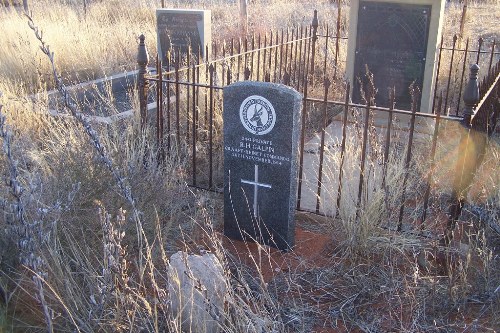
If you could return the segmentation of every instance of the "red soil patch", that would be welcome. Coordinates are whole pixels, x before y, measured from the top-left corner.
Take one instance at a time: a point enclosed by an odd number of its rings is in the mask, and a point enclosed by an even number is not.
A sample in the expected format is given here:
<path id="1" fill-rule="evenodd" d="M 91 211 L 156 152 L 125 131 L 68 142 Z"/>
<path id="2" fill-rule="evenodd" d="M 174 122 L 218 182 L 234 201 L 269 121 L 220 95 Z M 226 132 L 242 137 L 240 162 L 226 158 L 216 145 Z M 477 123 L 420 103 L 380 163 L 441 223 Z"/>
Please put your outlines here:
<path id="1" fill-rule="evenodd" d="M 287 252 L 283 252 L 274 248 L 253 243 L 233 240 L 223 236 L 223 246 L 243 263 L 248 266 L 258 268 L 262 275 L 264 282 L 269 282 L 278 274 L 283 272 L 309 269 L 313 267 L 322 267 L 326 265 L 330 262 L 327 257 L 326 252 L 332 240 L 328 235 L 315 233 L 300 228 L 296 228 L 295 233 L 295 245 L 292 251 Z"/>

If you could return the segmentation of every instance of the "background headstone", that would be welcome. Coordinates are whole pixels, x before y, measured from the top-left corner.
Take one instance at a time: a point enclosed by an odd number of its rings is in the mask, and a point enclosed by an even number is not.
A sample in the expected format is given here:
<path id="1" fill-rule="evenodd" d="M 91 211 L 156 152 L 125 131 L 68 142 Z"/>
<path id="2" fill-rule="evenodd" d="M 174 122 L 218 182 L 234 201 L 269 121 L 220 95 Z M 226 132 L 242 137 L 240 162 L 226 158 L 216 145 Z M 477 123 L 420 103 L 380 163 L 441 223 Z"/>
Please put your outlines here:
<path id="1" fill-rule="evenodd" d="M 185 54 L 191 45 L 193 54 L 197 54 L 200 48 L 202 57 L 206 59 L 206 46 L 208 46 L 210 55 L 211 45 L 211 10 L 181 9 L 156 9 L 157 27 L 158 52 L 161 56 L 163 62 L 165 63 L 167 52 L 172 49 L 180 51 Z"/>
<path id="2" fill-rule="evenodd" d="M 235 83 L 224 88 L 224 231 L 227 237 L 242 240 L 254 240 L 286 251 L 294 245 L 294 214 L 296 205 L 298 157 L 300 134 L 300 114 L 302 103 L 302 97 L 297 91 L 283 85 L 268 83 L 247 81 Z"/>
<path id="3" fill-rule="evenodd" d="M 409 86 L 414 81 L 421 91 L 421 99 L 419 104 L 420 112 L 431 112 L 433 90 L 435 79 L 435 66 L 444 10 L 444 0 L 391 0 L 387 1 L 369 0 L 351 0 L 347 72 L 347 76 L 352 83 L 352 89 L 353 103 L 364 103 L 357 78 L 364 79 L 366 64 L 373 74 L 375 86 L 378 90 L 375 100 L 377 106 L 390 107 L 388 88 L 396 87 L 396 108 L 409 110 L 411 105 L 411 96 L 409 92 Z"/>

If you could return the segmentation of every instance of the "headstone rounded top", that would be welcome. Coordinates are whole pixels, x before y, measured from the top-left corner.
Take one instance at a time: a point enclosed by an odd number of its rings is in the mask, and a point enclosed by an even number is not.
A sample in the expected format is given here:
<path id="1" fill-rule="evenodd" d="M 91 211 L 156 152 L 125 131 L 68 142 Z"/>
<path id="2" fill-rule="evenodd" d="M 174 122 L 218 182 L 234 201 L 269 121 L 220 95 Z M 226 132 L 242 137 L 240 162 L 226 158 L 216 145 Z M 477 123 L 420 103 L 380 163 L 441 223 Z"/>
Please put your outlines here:
<path id="1" fill-rule="evenodd" d="M 256 81 L 239 81 L 229 85 L 224 89 L 236 89 L 244 87 L 261 89 L 268 90 L 278 91 L 281 93 L 293 95 L 297 99 L 302 99 L 302 94 L 297 91 L 293 88 L 284 84 L 268 82 Z"/>

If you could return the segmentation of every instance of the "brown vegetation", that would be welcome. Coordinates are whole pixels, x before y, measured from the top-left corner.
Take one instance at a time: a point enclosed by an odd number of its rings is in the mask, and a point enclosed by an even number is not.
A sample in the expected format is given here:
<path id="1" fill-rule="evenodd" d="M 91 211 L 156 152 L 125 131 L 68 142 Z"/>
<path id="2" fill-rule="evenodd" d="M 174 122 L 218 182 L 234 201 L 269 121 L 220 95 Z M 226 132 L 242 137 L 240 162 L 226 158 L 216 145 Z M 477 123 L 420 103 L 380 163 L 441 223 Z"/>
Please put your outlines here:
<path id="1" fill-rule="evenodd" d="M 0 51 L 0 135 L 2 143 L 0 203 L 0 332 L 181 332 L 178 319 L 169 312 L 167 267 L 169 255 L 180 249 L 192 252 L 213 251 L 224 265 L 228 292 L 220 323 L 225 332 L 493 332 L 500 329 L 500 236 L 489 223 L 498 225 L 500 206 L 500 150 L 498 142 L 493 141 L 468 205 L 461 219 L 455 245 L 445 249 L 432 238 L 390 231 L 381 222 L 388 215 L 381 197 L 375 195 L 358 224 L 347 211 L 337 220 L 304 213 L 298 214 L 297 249 L 287 254 L 254 244 L 233 242 L 221 236 L 221 195 L 194 190 L 186 185 L 187 162 L 182 154 L 170 156 L 163 165 L 156 162 L 156 153 L 148 143 L 154 140 L 154 132 L 140 130 L 137 117 L 126 123 L 103 125 L 88 124 L 76 105 L 65 105 L 70 118 L 55 118 L 46 114 L 47 105 L 31 103 L 28 95 L 55 86 L 52 66 L 62 77 L 57 88 L 64 93 L 64 84 L 135 67 L 136 38 L 142 31 L 150 42 L 155 39 L 153 1 L 127 1 L 102 0 L 89 3 L 84 12 L 82 1 L 32 1 L 33 29 L 38 29 L 38 37 L 29 27 L 27 18 L 14 11 L 0 9 L 0 30 L 3 38 Z M 317 6 L 323 21 L 337 14 L 328 0 L 312 3 L 255 0 L 249 4 L 250 30 L 256 32 L 308 23 L 313 6 Z M 215 38 L 228 38 L 239 30 L 230 13 L 238 13 L 236 4 L 217 1 L 199 3 L 192 0 L 190 7 L 212 7 Z M 498 22 L 498 0 L 470 3 L 467 30 L 490 36 L 499 34 L 497 24 L 483 24 L 478 17 L 492 17 Z M 453 35 L 461 5 L 448 2 L 446 33 Z M 402 169 L 394 163 L 390 190 L 396 192 Z M 452 156 L 444 138 L 438 159 L 443 165 Z M 425 175 L 417 165 L 410 178 L 417 188 Z M 440 228 L 445 216 L 434 216 L 428 227 Z M 437 173 L 436 187 L 451 176 Z M 448 208 L 444 200 L 437 203 L 445 214 Z M 180 1 L 166 1 L 166 5 L 181 7 Z M 155 53 L 155 43 L 149 43 L 151 55 Z M 427 157 L 423 150 L 418 161 Z M 132 104 L 138 104 L 131 93 Z M 352 155 L 359 154 L 353 146 Z"/>

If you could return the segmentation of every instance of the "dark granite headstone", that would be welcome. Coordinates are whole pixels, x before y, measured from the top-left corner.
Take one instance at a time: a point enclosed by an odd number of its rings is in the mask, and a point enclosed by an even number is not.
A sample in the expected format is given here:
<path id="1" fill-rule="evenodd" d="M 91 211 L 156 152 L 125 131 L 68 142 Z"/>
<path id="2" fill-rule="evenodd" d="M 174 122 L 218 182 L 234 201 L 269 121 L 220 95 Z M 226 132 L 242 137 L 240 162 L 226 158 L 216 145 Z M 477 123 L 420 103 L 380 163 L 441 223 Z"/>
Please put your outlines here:
<path id="1" fill-rule="evenodd" d="M 224 89 L 224 234 L 231 238 L 241 240 L 252 240 L 284 250 L 289 250 L 294 244 L 294 215 L 296 203 L 297 186 L 298 153 L 300 137 L 300 117 L 302 96 L 296 91 L 286 86 L 270 83 L 245 81 L 232 84 Z"/>
<path id="2" fill-rule="evenodd" d="M 176 51 L 178 50 L 182 53 L 187 53 L 189 46 L 194 54 L 198 54 L 199 49 L 203 58 L 205 58 L 206 46 L 208 46 L 210 52 L 211 38 L 211 10 L 177 9 L 156 9 L 157 27 L 158 51 L 163 61 L 165 64 L 167 52 L 172 49 Z"/>
<path id="3" fill-rule="evenodd" d="M 366 83 L 365 73 L 367 65 L 373 75 L 375 86 L 378 90 L 375 101 L 377 106 L 390 107 L 388 88 L 395 87 L 396 92 L 395 99 L 397 108 L 404 109 L 410 109 L 411 103 L 411 97 L 409 91 L 409 87 L 412 82 L 422 91 L 424 77 L 431 11 L 431 5 L 404 4 L 389 2 L 367 1 L 359 1 L 359 7 L 354 70 L 354 78 L 353 99 L 354 103 L 364 103 L 360 90 L 360 85 L 357 78 L 361 78 Z"/>

